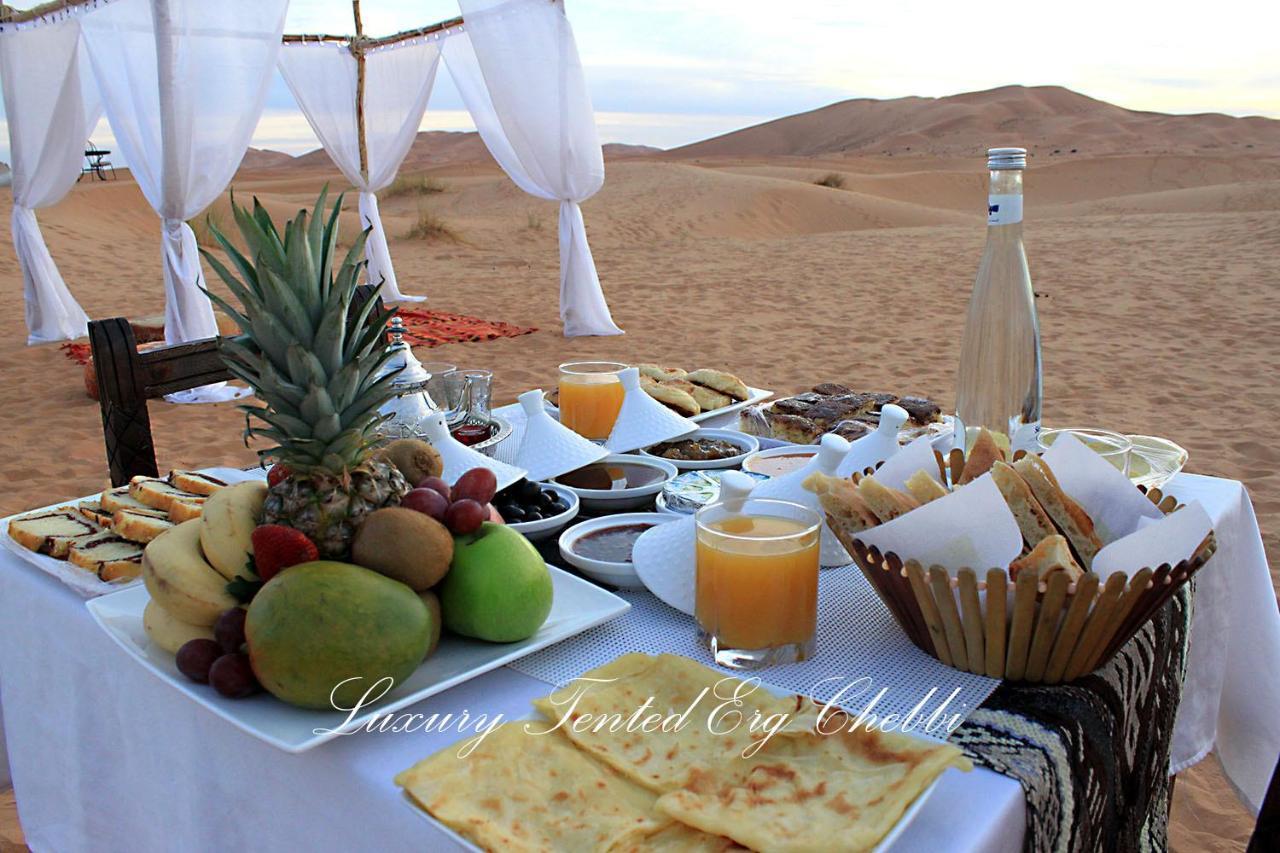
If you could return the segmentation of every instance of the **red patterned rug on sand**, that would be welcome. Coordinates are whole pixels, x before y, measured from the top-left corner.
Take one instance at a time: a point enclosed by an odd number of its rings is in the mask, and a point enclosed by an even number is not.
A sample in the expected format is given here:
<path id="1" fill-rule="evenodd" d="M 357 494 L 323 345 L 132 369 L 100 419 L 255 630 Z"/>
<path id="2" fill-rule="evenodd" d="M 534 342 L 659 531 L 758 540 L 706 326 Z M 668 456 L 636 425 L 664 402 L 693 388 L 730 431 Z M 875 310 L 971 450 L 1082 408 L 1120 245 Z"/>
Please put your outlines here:
<path id="1" fill-rule="evenodd" d="M 396 313 L 404 322 L 404 336 L 412 346 L 433 347 L 449 343 L 486 341 L 530 334 L 538 330 L 533 327 L 524 327 L 499 321 L 488 321 L 470 316 L 439 311 L 401 308 Z M 86 367 L 85 376 L 86 389 L 93 398 L 97 397 L 96 380 L 90 367 L 91 357 L 89 344 L 82 342 L 68 342 L 60 345 L 61 351 L 75 363 Z"/>
<path id="2" fill-rule="evenodd" d="M 396 314 L 404 321 L 405 336 L 413 346 L 433 347 L 449 343 L 486 341 L 530 334 L 538 330 L 534 327 L 524 327 L 499 321 L 488 321 L 470 316 L 439 311 L 400 308 Z M 91 361 L 89 344 L 81 342 L 62 343 L 60 348 L 68 358 L 81 365 L 86 365 Z"/>

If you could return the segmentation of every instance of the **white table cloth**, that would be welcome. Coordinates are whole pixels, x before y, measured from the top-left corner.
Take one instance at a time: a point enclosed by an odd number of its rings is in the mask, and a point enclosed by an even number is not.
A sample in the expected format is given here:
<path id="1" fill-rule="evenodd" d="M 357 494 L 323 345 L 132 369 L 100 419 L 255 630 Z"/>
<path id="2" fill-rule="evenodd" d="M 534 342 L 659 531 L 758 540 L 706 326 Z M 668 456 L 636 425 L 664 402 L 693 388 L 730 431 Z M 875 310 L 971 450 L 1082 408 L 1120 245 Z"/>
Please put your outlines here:
<path id="1" fill-rule="evenodd" d="M 10 554 L 0 552 L 0 684 L 9 757 L 20 816 L 29 846 L 36 851 L 447 849 L 446 839 L 404 803 L 392 780 L 395 773 L 457 738 L 458 734 L 355 734 L 296 756 L 280 752 L 196 706 L 137 665 L 96 627 L 78 596 Z M 1280 623 L 1252 508 L 1240 483 L 1182 475 L 1171 489 L 1176 495 L 1200 499 L 1214 519 L 1222 545 L 1214 561 L 1201 571 L 1187 680 L 1188 713 L 1180 717 L 1175 742 L 1192 758 L 1217 742 L 1232 783 L 1261 800 L 1254 778 L 1275 764 L 1280 734 L 1269 718 L 1280 689 L 1270 677 L 1280 664 Z M 1020 850 L 1026 810 L 1021 789 L 1011 780 L 984 769 L 965 776 L 951 770 L 896 849 Z M 520 716 L 549 685 L 503 668 L 413 707 L 421 713 L 469 710 Z M 1209 618 L 1224 608 L 1224 619 Z"/>

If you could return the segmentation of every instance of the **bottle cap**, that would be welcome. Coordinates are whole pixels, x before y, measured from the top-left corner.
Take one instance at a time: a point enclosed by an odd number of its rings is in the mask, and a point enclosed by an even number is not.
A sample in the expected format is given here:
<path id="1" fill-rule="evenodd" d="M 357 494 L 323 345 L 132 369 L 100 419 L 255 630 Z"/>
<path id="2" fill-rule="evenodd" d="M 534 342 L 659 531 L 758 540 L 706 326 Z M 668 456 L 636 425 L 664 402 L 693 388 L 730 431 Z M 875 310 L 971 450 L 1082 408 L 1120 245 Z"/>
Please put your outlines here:
<path id="1" fill-rule="evenodd" d="M 993 170 L 1026 169 L 1026 148 L 989 148 L 988 153 L 988 169 Z"/>

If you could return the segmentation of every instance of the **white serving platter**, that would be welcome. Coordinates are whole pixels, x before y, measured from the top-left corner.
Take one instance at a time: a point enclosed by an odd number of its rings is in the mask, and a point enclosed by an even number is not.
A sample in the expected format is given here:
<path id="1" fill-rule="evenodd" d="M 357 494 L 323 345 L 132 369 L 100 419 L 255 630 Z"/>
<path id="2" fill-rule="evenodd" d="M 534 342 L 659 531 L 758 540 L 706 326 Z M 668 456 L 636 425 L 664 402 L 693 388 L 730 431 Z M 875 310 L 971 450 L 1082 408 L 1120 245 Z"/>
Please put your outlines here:
<path id="1" fill-rule="evenodd" d="M 873 849 L 871 853 L 888 853 L 909 825 L 916 817 L 941 780 L 944 773 L 951 772 L 949 767 L 923 790 L 907 808 L 897 822 Z M 430 824 L 436 830 L 444 835 L 461 848 L 472 853 L 486 853 L 483 849 L 436 818 L 423 808 L 406 792 L 402 792 L 402 800 L 411 809 Z M 761 685 L 778 695 L 785 695 L 785 691 L 776 690 L 765 683 Z M 526 719 L 543 719 L 540 715 L 530 714 Z"/>
<path id="2" fill-rule="evenodd" d="M 141 584 L 141 577 L 121 582 L 104 582 L 90 572 L 67 561 L 31 551 L 23 547 L 8 535 L 9 522 L 23 516 L 64 507 L 73 507 L 81 502 L 97 500 L 101 492 L 86 496 L 67 500 L 36 509 L 27 510 L 0 520 L 0 544 L 16 556 L 40 570 L 51 575 L 83 597 L 90 598 L 110 594 Z M 263 479 L 266 473 L 256 469 L 248 471 L 232 468 L 207 468 L 200 471 L 230 484 L 252 479 Z"/>
<path id="3" fill-rule="evenodd" d="M 396 711 L 627 612 L 630 603 L 591 583 L 549 565 L 553 583 L 553 607 L 546 621 L 535 635 L 517 643 L 495 644 L 445 634 L 437 651 L 405 681 L 352 718 L 347 712 L 310 710 L 291 706 L 263 693 L 247 699 L 234 700 L 223 697 L 207 685 L 194 683 L 177 671 L 174 656 L 151 644 L 142 626 L 142 612 L 150 598 L 145 587 L 139 585 L 88 601 L 87 607 L 98 625 L 126 652 L 158 678 L 190 697 L 195 703 L 242 730 L 288 753 L 304 752 L 346 732 L 356 730 L 378 715 Z"/>
<path id="4" fill-rule="evenodd" d="M 746 401 L 736 402 L 728 406 L 705 412 L 689 418 L 692 422 L 701 423 L 713 418 L 736 413 L 746 408 L 757 404 L 772 397 L 774 392 L 769 390 L 756 388 L 748 386 L 749 397 Z M 558 419 L 559 415 L 558 407 L 550 401 L 549 396 L 550 392 L 544 395 L 544 404 Z"/>

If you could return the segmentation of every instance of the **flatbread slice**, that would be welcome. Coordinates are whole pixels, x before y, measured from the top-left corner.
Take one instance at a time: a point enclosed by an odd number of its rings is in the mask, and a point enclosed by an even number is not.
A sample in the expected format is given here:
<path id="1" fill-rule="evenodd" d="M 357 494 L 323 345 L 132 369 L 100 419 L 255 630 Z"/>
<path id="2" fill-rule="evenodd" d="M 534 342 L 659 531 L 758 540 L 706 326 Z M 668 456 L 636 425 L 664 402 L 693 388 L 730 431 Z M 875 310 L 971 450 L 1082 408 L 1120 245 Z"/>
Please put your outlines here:
<path id="1" fill-rule="evenodd" d="M 455 743 L 395 776 L 395 781 L 421 807 L 438 820 L 489 851 L 523 851 L 643 849 L 647 838 L 668 829 L 687 843 L 679 849 L 724 849 L 716 846 L 698 847 L 699 831 L 673 825 L 673 820 L 654 811 L 655 795 L 588 757 L 557 731 L 534 735 L 545 723 L 515 720 L 493 730 L 465 757 L 458 755 L 464 745 Z"/>
<path id="2" fill-rule="evenodd" d="M 1013 467 L 1002 461 L 997 461 L 991 468 L 992 477 L 1017 522 L 1027 548 L 1033 549 L 1047 537 L 1057 534 L 1057 529 L 1027 483 Z"/>
<path id="3" fill-rule="evenodd" d="M 947 490 L 932 476 L 924 470 L 919 470 L 904 482 L 907 492 L 922 505 L 947 495 Z"/>
<path id="4" fill-rule="evenodd" d="M 1057 533 L 1044 538 L 1026 555 L 1014 561 L 1009 567 L 1009 576 L 1014 579 L 1021 571 L 1029 569 L 1037 570 L 1039 581 L 1046 582 L 1054 574 L 1065 571 L 1073 583 L 1086 574 L 1073 557 L 1066 538 Z"/>
<path id="5" fill-rule="evenodd" d="M 1025 481 L 1058 530 L 1065 536 L 1079 561 L 1086 569 L 1091 568 L 1093 559 L 1102 547 L 1102 543 L 1095 531 L 1093 522 L 1085 510 L 1063 491 L 1051 469 L 1038 456 L 1029 454 L 1014 464 L 1013 468 Z"/>
<path id="6" fill-rule="evenodd" d="M 802 483 L 803 487 L 818 495 L 820 504 L 827 515 L 830 524 L 841 527 L 847 534 L 853 534 L 878 525 L 880 520 L 866 503 L 851 479 L 830 476 L 819 471 L 812 474 Z"/>
<path id="7" fill-rule="evenodd" d="M 657 802 L 657 810 L 712 835 L 725 835 L 751 849 L 775 851 L 870 851 L 900 819 L 909 805 L 949 766 L 968 771 L 972 766 L 957 747 L 896 733 L 867 732 L 864 727 L 854 727 L 848 714 L 838 713 L 824 720 L 822 731 L 787 731 L 768 740 L 752 757 L 732 759 L 715 766 L 694 768 L 680 787 L 661 796 Z"/>
<path id="8" fill-rule="evenodd" d="M 690 385 L 690 393 L 698 404 L 703 412 L 713 411 L 731 405 L 734 400 L 727 395 L 703 386 L 690 383 L 685 383 Z"/>
<path id="9" fill-rule="evenodd" d="M 682 656 L 663 654 L 655 657 L 632 652 L 593 670 L 548 696 L 534 701 L 535 707 L 549 719 L 557 722 L 567 715 L 574 721 L 590 714 L 587 725 L 563 724 L 559 729 L 581 749 L 646 788 L 659 792 L 680 786 L 691 767 L 718 763 L 723 758 L 734 758 L 763 736 L 744 725 L 713 734 L 708 730 L 708 719 L 713 710 L 738 690 L 742 705 L 734 707 L 749 721 L 757 710 L 764 716 L 795 713 L 795 697 L 777 697 L 758 685 L 745 683 Z M 623 723 L 643 705 L 647 714 L 665 715 L 688 711 L 685 726 L 676 731 L 627 731 Z M 605 719 L 604 728 L 595 724 Z M 617 726 L 608 725 L 620 718 Z"/>
<path id="10" fill-rule="evenodd" d="M 867 476 L 862 478 L 858 485 L 858 492 L 872 512 L 884 523 L 899 517 L 920 506 L 919 502 L 909 494 L 883 485 L 872 476 Z"/>
<path id="11" fill-rule="evenodd" d="M 637 365 L 637 369 L 642 377 L 650 377 L 659 382 L 671 379 L 683 379 L 688 375 L 686 371 L 680 368 L 673 367 L 655 364 L 646 363 Z"/>
<path id="12" fill-rule="evenodd" d="M 988 472 L 996 461 L 1005 461 L 1005 456 L 991 432 L 984 427 L 980 429 L 979 434 L 966 458 L 965 466 L 957 485 L 964 485 Z"/>

